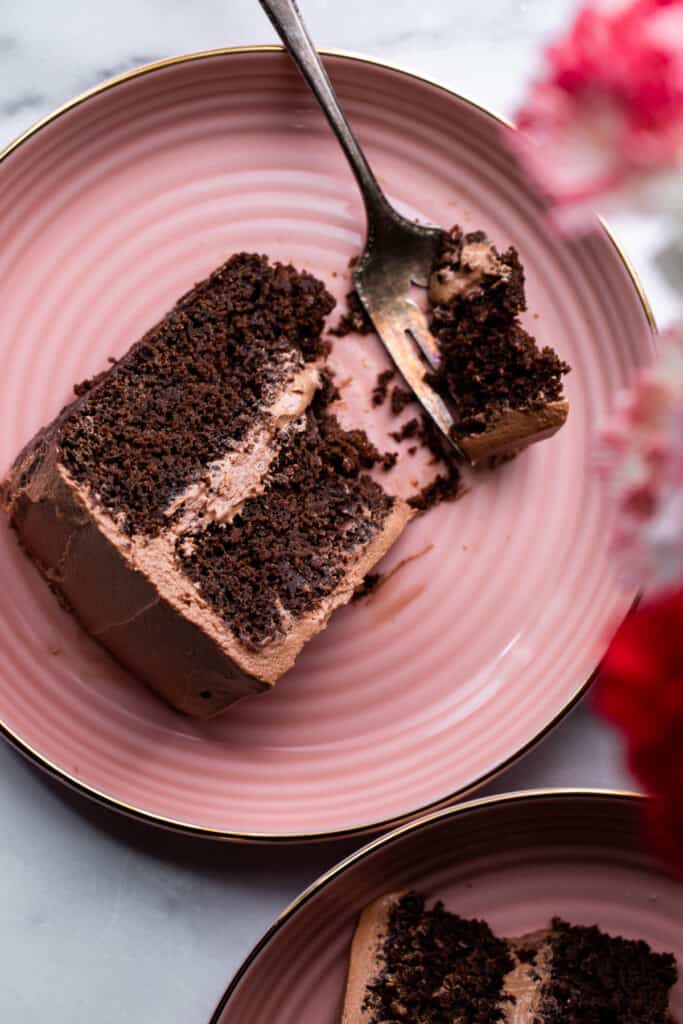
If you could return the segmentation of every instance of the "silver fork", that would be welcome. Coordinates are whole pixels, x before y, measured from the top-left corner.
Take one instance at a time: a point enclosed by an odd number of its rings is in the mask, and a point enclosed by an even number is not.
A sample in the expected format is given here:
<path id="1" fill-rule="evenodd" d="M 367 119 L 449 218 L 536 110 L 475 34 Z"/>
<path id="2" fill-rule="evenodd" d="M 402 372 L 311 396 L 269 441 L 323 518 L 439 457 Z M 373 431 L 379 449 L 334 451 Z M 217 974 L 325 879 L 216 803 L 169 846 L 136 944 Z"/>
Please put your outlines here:
<path id="1" fill-rule="evenodd" d="M 424 314 L 409 296 L 411 285 L 426 286 L 442 237 L 440 228 L 415 223 L 400 215 L 387 200 L 350 127 L 294 0 L 259 0 L 303 77 L 318 101 L 347 158 L 359 186 L 366 210 L 367 224 L 366 244 L 353 272 L 354 286 L 382 342 L 409 386 L 460 457 L 469 461 L 452 436 L 453 419 L 445 402 L 424 378 L 427 368 L 435 369 L 439 362 L 439 351 Z"/>

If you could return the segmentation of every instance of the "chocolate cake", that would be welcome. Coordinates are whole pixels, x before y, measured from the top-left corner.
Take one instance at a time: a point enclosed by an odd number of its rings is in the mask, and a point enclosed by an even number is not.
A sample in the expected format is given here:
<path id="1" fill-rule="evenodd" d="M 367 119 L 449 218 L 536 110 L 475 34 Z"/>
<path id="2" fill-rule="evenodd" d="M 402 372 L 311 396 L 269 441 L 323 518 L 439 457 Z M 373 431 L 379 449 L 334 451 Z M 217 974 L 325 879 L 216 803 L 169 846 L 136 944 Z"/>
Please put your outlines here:
<path id="1" fill-rule="evenodd" d="M 443 236 L 442 248 L 429 280 L 429 296 L 432 307 L 431 330 L 436 339 L 441 357 L 440 367 L 429 375 L 430 382 L 447 400 L 454 418 L 453 437 L 472 462 L 510 453 L 554 434 L 566 420 L 569 406 L 563 395 L 562 377 L 571 369 L 550 347 L 539 348 L 534 338 L 523 328 L 519 315 L 525 310 L 524 272 L 514 247 L 501 254 L 483 232 L 464 234 L 457 226 Z"/>
<path id="2" fill-rule="evenodd" d="M 445 910 L 441 902 L 428 907 L 423 896 L 412 892 L 386 895 L 365 908 L 353 938 L 341 1024 L 452 1024 L 456 1021 L 468 1024 L 599 1024 L 669 1024 L 668 995 L 678 976 L 674 956 L 653 952 L 645 942 L 608 936 L 596 927 L 572 926 L 557 918 L 544 930 L 514 938 L 498 938 L 484 921 L 467 920 Z"/>
<path id="3" fill-rule="evenodd" d="M 316 278 L 256 255 L 238 254 L 183 297 L 166 317 L 105 372 L 77 388 L 77 398 L 20 453 L 3 488 L 4 502 L 22 545 L 63 602 L 116 657 L 178 709 L 200 717 L 212 716 L 243 695 L 267 690 L 292 664 L 305 643 L 326 626 L 333 609 L 347 602 L 414 513 L 404 501 L 390 497 L 366 471 L 381 457 L 361 431 L 343 431 L 328 409 L 323 367 L 327 349 L 320 332 L 335 302 Z"/>
<path id="4" fill-rule="evenodd" d="M 362 430 L 343 430 L 329 409 L 336 392 L 324 364 L 331 346 L 321 335 L 335 301 L 315 277 L 255 254 L 237 254 L 178 301 L 173 310 L 106 371 L 76 387 L 76 398 L 22 450 L 2 488 L 3 501 L 19 540 L 65 606 L 127 667 L 180 710 L 206 718 L 245 695 L 266 690 L 292 666 L 303 645 L 325 627 L 333 610 L 363 591 L 365 580 L 413 515 L 461 493 L 460 470 L 454 449 L 421 410 L 389 436 L 428 448 L 436 469 L 433 478 L 406 500 L 388 495 L 378 479 L 398 462 L 397 452 L 378 453 Z M 446 234 L 430 279 L 431 323 L 443 360 L 430 379 L 454 409 L 454 437 L 472 462 L 510 451 L 554 432 L 568 414 L 561 381 L 568 368 L 551 349 L 539 349 L 518 320 L 525 306 L 523 270 L 514 249 L 500 255 L 482 233 L 465 235 L 457 228 Z M 375 407 L 387 402 L 397 416 L 415 400 L 391 368 L 380 372 L 370 398 Z M 349 293 L 349 310 L 332 333 L 369 332 L 373 327 L 355 293 Z"/>

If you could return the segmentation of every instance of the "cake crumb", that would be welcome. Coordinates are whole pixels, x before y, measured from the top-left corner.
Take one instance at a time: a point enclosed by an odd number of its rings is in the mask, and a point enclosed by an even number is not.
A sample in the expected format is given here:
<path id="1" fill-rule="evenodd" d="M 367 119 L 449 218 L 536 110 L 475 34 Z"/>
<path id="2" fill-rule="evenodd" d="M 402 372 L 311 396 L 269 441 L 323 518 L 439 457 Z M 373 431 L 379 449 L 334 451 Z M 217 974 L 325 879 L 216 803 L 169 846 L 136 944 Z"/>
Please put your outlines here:
<path id="1" fill-rule="evenodd" d="M 394 415 L 400 415 L 408 405 L 417 401 L 416 397 L 412 391 L 396 386 L 393 387 L 391 395 L 391 410 Z"/>
<path id="2" fill-rule="evenodd" d="M 364 598 L 373 592 L 381 582 L 382 578 L 382 574 L 378 573 L 369 573 L 364 578 L 361 584 L 355 590 L 351 599 L 354 603 Z"/>
<path id="3" fill-rule="evenodd" d="M 348 311 L 341 316 L 336 326 L 330 329 L 329 333 L 335 337 L 341 338 L 353 333 L 365 335 L 375 332 L 374 326 L 359 298 L 355 290 L 351 290 L 346 296 Z"/>
<path id="4" fill-rule="evenodd" d="M 414 417 L 405 423 L 396 431 L 390 433 L 390 437 L 397 442 L 407 439 L 414 438 L 418 436 L 420 424 L 418 419 Z"/>
<path id="5" fill-rule="evenodd" d="M 442 502 L 454 500 L 461 495 L 460 475 L 456 468 L 454 471 L 449 470 L 446 474 L 439 474 L 416 494 L 409 499 L 408 503 L 419 512 L 424 512 L 434 507 Z"/>
<path id="6" fill-rule="evenodd" d="M 386 400 L 388 392 L 388 385 L 395 375 L 395 370 L 388 369 L 381 372 L 377 375 L 376 383 L 372 392 L 372 404 L 377 407 L 381 406 Z"/>

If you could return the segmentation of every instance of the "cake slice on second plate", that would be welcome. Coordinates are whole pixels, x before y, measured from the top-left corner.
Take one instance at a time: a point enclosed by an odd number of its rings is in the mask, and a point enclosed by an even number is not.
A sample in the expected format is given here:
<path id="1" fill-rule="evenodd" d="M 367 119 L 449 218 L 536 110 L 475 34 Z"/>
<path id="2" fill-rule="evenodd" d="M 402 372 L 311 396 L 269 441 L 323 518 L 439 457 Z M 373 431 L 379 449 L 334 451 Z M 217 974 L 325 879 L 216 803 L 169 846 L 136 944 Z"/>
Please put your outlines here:
<path id="1" fill-rule="evenodd" d="M 645 942 L 608 936 L 596 927 L 572 926 L 556 917 L 547 929 L 516 938 L 498 938 L 484 921 L 468 920 L 446 911 L 440 902 L 428 907 L 424 898 L 413 891 L 385 895 L 368 906 L 361 915 L 352 943 L 341 1024 L 452 1024 L 456 1022 L 526 1024 L 672 1024 L 668 1008 L 669 992 L 678 977 L 675 961 L 672 955 L 653 952 Z"/>

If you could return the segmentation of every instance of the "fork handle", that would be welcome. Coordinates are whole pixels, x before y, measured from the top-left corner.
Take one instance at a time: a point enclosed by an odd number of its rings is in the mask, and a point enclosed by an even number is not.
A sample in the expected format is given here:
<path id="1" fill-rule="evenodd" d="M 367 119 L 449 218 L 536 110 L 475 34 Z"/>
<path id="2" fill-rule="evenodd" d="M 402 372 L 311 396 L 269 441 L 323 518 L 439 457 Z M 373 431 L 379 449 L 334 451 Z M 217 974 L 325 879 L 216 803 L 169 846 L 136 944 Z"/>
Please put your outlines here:
<path id="1" fill-rule="evenodd" d="M 350 127 L 328 76 L 307 30 L 295 0 L 259 0 L 293 60 L 318 101 L 347 158 L 359 186 L 365 206 L 369 227 L 373 228 L 384 218 L 393 212 L 372 171 L 363 152 Z"/>

